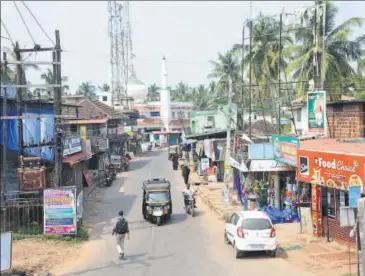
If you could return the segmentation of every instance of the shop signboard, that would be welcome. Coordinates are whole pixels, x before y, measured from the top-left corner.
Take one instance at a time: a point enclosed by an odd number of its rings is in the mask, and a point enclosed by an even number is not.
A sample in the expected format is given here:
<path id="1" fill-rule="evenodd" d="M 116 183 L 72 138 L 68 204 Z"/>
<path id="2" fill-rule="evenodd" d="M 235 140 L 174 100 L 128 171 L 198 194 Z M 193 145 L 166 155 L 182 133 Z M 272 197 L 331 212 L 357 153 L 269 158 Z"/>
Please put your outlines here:
<path id="1" fill-rule="evenodd" d="M 201 168 L 203 172 L 208 168 L 209 168 L 209 158 L 201 158 Z"/>
<path id="2" fill-rule="evenodd" d="M 87 134 L 87 130 L 86 126 L 80 126 L 80 134 L 81 140 L 84 140 L 82 141 L 86 140 Z"/>
<path id="3" fill-rule="evenodd" d="M 292 166 L 297 166 L 297 149 L 300 148 L 300 139 L 295 137 L 280 135 L 273 135 L 271 140 L 273 145 L 274 151 L 274 160 L 291 165 Z"/>
<path id="4" fill-rule="evenodd" d="M 365 183 L 363 183 L 365 174 L 365 156 L 326 152 L 315 151 L 303 149 L 298 149 L 298 164 L 297 177 L 298 181 L 314 184 L 345 191 L 349 191 L 349 188 L 358 187 L 363 195 L 365 193 Z"/>
<path id="5" fill-rule="evenodd" d="M 320 212 L 321 212 L 320 207 L 320 200 L 321 196 L 320 191 L 320 187 L 317 185 L 312 185 L 312 217 L 313 235 L 317 237 L 319 237 L 321 235 L 322 231 L 322 224 Z"/>
<path id="6" fill-rule="evenodd" d="M 75 137 L 71 138 L 66 138 L 64 139 L 64 143 L 63 156 L 66 156 L 74 154 L 82 151 L 81 138 L 79 137 Z"/>
<path id="7" fill-rule="evenodd" d="M 44 233 L 47 234 L 72 235 L 77 235 L 77 223 L 76 200 L 76 187 L 66 187 L 68 188 L 56 189 L 48 189 L 44 190 Z"/>
<path id="8" fill-rule="evenodd" d="M 349 187 L 349 207 L 352 208 L 357 208 L 357 201 L 360 197 L 361 199 L 361 188 L 360 186 L 357 186 L 353 187 Z"/>
<path id="9" fill-rule="evenodd" d="M 326 91 L 314 91 L 312 92 L 308 92 L 307 95 L 308 129 L 309 133 L 317 134 L 321 134 L 326 135 Z"/>

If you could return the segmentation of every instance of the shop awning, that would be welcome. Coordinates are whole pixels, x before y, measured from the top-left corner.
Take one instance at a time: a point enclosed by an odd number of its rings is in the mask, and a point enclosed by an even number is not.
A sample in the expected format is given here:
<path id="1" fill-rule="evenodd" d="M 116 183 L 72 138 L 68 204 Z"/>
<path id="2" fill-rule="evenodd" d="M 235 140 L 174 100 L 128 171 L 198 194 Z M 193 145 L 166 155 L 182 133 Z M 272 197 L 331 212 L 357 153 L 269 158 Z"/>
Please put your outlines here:
<path id="1" fill-rule="evenodd" d="M 295 168 L 286 164 L 273 160 L 251 160 L 249 171 L 254 172 L 270 172 L 289 171 L 293 171 L 296 169 Z"/>
<path id="2" fill-rule="evenodd" d="M 88 154 L 83 152 L 81 152 L 68 156 L 64 157 L 63 162 L 69 164 L 71 166 L 76 164 L 84 160 L 87 160 L 88 158 Z"/>
<path id="3" fill-rule="evenodd" d="M 248 169 L 246 165 L 242 162 L 240 163 L 236 161 L 236 160 L 231 157 L 230 156 L 228 163 L 231 166 L 237 169 L 242 172 L 248 172 Z"/>

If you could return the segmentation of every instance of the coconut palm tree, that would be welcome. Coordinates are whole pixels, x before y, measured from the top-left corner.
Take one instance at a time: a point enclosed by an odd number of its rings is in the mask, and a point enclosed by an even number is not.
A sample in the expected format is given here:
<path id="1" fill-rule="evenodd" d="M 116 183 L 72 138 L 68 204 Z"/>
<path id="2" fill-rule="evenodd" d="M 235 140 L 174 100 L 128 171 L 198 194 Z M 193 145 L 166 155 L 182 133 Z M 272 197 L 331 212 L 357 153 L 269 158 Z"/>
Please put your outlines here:
<path id="1" fill-rule="evenodd" d="M 186 102 L 190 101 L 189 86 L 181 81 L 180 81 L 171 92 L 173 102 L 174 101 Z"/>
<path id="2" fill-rule="evenodd" d="M 44 80 L 45 84 L 46 84 L 50 85 L 54 83 L 54 79 L 53 72 L 51 69 L 47 69 L 46 72 L 41 74 L 41 79 Z M 40 88 L 35 89 L 33 93 L 36 94 L 40 93 L 41 95 L 45 93 L 47 93 L 49 98 L 50 97 L 53 98 L 53 88 L 49 87 L 50 88 L 42 89 L 38 89 Z M 64 95 L 66 94 L 69 89 L 69 87 L 67 84 L 63 84 L 65 85 L 62 85 L 61 94 Z M 64 76 L 61 79 L 62 83 L 64 83 L 68 81 L 68 77 Z"/>
<path id="3" fill-rule="evenodd" d="M 102 86 L 98 86 L 99 90 L 101 90 L 103 92 L 110 92 L 110 86 L 108 84 L 104 83 Z"/>
<path id="4" fill-rule="evenodd" d="M 39 70 L 39 66 L 35 64 L 23 64 L 20 66 L 22 78 L 20 81 L 20 84 L 27 84 L 28 82 L 26 77 L 26 73 L 29 69 L 38 70 Z M 13 66 L 9 66 L 7 71 L 5 75 L 6 80 L 10 82 L 15 83 L 17 82 L 17 72 L 16 67 L 12 65 Z M 3 47 L 3 51 L 9 54 L 10 54 L 10 56 L 9 60 L 13 60 L 12 61 L 16 60 L 16 55 L 14 51 L 7 47 Z M 31 92 L 27 89 L 23 89 L 22 87 L 22 94 L 24 98 L 30 96 Z M 29 59 L 32 55 L 30 52 L 29 54 L 24 57 L 21 53 L 21 60 L 25 61 L 25 60 Z"/>
<path id="5" fill-rule="evenodd" d="M 355 27 L 362 27 L 363 19 L 356 17 L 349 18 L 342 23 L 336 26 L 336 16 L 338 12 L 338 8 L 332 2 L 326 1 L 326 11 L 325 15 L 315 16 L 308 11 L 303 14 L 302 21 L 307 28 L 301 28 L 297 30 L 295 34 L 296 44 L 288 49 L 293 55 L 292 60 L 287 70 L 292 73 L 293 78 L 298 81 L 307 81 L 314 78 L 317 87 L 319 87 L 319 77 L 322 66 L 322 54 L 321 50 L 317 51 L 317 48 L 322 50 L 323 24 L 323 20 L 324 16 L 326 21 L 324 33 L 325 37 L 324 78 L 324 88 L 329 91 L 331 100 L 335 100 L 343 91 L 343 84 L 345 80 L 353 77 L 355 73 L 355 69 L 351 66 L 351 62 L 357 62 L 363 55 L 362 47 L 365 45 L 365 34 L 355 39 L 350 38 Z M 298 91 L 302 94 L 308 89 L 308 84 L 298 85 Z M 316 45 L 316 37 L 318 41 L 318 45 Z"/>
<path id="6" fill-rule="evenodd" d="M 78 95 L 82 95 L 90 99 L 91 100 L 95 100 L 96 98 L 96 89 L 94 85 L 93 85 L 89 82 L 84 82 L 79 85 L 79 86 L 76 93 Z"/>
<path id="7" fill-rule="evenodd" d="M 218 61 L 209 61 L 213 67 L 211 72 L 208 76 L 208 78 L 213 78 L 217 80 L 217 84 L 221 89 L 221 93 L 217 96 L 223 97 L 228 95 L 229 81 L 230 81 L 234 84 L 240 81 L 240 65 L 235 55 L 232 51 L 228 51 L 223 55 L 218 52 Z M 235 88 L 233 85 L 233 91 L 235 94 Z"/>
<path id="8" fill-rule="evenodd" d="M 145 100 L 148 102 L 159 101 L 160 99 L 160 88 L 155 84 L 153 84 L 148 87 L 147 99 Z"/>
<path id="9" fill-rule="evenodd" d="M 192 89 L 191 93 L 191 97 L 193 105 L 195 110 L 201 110 L 199 111 L 207 110 L 211 110 L 215 108 L 216 108 L 215 99 L 215 98 L 211 96 L 209 92 L 205 87 L 204 85 L 200 85 L 196 88 Z"/>

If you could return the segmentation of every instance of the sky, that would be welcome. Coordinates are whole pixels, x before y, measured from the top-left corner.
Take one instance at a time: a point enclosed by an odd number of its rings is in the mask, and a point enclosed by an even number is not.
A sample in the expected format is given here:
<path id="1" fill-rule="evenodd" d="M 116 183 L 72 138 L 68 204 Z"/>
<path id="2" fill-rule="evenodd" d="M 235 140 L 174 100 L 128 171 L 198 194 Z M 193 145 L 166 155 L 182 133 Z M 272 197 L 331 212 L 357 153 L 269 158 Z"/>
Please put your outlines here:
<path id="1" fill-rule="evenodd" d="M 155 83 L 160 86 L 161 80 L 161 58 L 166 55 L 169 85 L 174 85 L 181 81 L 193 86 L 201 84 L 206 84 L 210 81 L 207 77 L 210 71 L 209 60 L 215 60 L 218 52 L 225 53 L 234 43 L 240 43 L 243 22 L 250 17 L 250 1 L 130 1 L 130 13 L 132 29 L 133 51 L 136 57 L 134 65 L 137 77 L 147 85 Z M 106 83 L 110 83 L 108 19 L 107 1 L 25 1 L 28 6 L 49 36 L 54 40 L 54 30 L 59 28 L 62 48 L 62 75 L 68 77 L 68 84 L 71 88 L 71 92 L 75 91 L 81 82 L 90 82 L 97 86 Z M 18 41 L 21 47 L 33 47 L 33 43 L 12 1 L 1 1 L 1 19 L 5 24 L 13 41 Z M 312 5 L 312 1 L 252 1 L 252 17 L 256 16 L 261 12 L 267 14 L 278 14 L 284 9 L 287 13 Z M 364 17 L 365 1 L 336 1 L 339 11 L 337 19 L 339 23 L 352 16 Z M 52 47 L 52 43 L 41 30 L 32 17 L 20 1 L 16 1 L 35 42 L 44 47 Z M 29 70 L 26 77 L 34 84 L 44 83 L 39 77 L 48 67 L 42 66 L 40 71 Z M 51 61 L 51 53 L 37 53 L 31 60 Z M 10 40 L 1 38 L 1 46 L 10 46 Z M 356 30 L 354 35 L 365 34 L 365 26 Z M 1 30 L 2 36 L 8 37 L 2 25 Z"/>

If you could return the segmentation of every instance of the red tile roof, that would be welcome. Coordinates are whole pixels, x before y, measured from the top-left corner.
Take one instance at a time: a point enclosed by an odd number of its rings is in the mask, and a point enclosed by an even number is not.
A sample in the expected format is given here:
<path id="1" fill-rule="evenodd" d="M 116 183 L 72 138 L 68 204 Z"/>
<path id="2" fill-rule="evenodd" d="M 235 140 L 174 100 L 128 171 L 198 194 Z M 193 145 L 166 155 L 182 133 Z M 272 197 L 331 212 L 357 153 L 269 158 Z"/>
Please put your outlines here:
<path id="1" fill-rule="evenodd" d="M 162 126 L 162 122 L 160 118 L 146 118 L 144 119 L 139 119 L 137 123 L 138 126 L 153 125 L 157 125 Z M 181 126 L 185 125 L 186 126 L 190 125 L 190 120 L 188 119 L 184 119 L 182 123 L 181 120 L 171 120 L 169 125 L 172 126 Z"/>
<path id="2" fill-rule="evenodd" d="M 312 139 L 314 140 L 309 140 L 301 141 L 300 144 L 300 148 L 302 149 L 322 151 L 331 152 L 350 154 L 357 154 L 364 155 L 365 157 L 365 142 L 363 143 L 356 143 L 342 142 L 338 141 L 335 139 Z"/>

